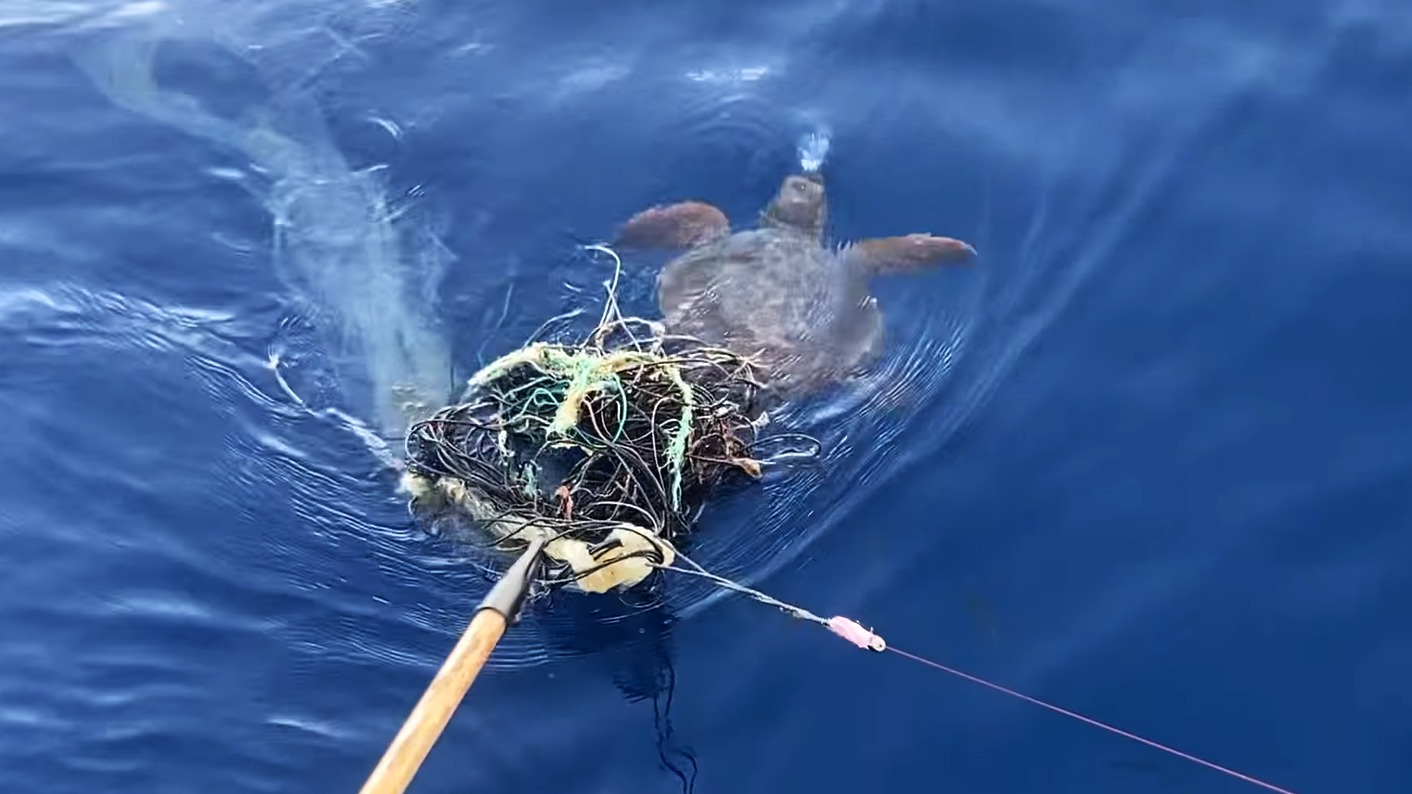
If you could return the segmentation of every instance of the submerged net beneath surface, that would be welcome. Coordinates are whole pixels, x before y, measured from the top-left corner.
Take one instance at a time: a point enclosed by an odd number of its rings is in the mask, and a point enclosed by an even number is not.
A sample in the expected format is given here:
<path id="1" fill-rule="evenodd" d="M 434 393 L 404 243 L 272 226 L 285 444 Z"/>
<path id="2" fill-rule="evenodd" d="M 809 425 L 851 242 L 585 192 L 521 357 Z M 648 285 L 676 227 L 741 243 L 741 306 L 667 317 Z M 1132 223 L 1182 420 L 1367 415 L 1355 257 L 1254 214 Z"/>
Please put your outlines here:
<path id="1" fill-rule="evenodd" d="M 758 427 L 764 422 L 759 403 L 761 388 L 750 360 L 731 351 L 688 338 L 667 336 L 653 323 L 618 315 L 611 292 L 600 324 L 579 344 L 532 343 L 493 362 L 472 377 L 462 400 L 413 425 L 408 434 L 406 486 L 421 510 L 455 509 L 467 514 L 488 533 L 492 546 L 513 552 L 542 537 L 551 566 L 546 582 L 594 593 L 636 585 L 676 557 L 673 542 L 686 534 L 713 491 L 733 477 L 760 477 L 761 465 L 754 452 Z"/>

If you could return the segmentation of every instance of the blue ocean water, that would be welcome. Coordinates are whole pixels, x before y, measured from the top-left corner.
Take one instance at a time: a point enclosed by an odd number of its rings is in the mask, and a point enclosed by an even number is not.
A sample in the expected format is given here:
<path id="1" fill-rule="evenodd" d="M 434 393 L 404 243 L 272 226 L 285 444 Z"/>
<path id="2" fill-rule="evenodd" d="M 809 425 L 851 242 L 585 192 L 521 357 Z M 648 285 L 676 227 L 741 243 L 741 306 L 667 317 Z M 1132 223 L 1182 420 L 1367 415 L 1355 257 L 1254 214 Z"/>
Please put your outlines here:
<path id="1" fill-rule="evenodd" d="M 16 792 L 356 791 L 489 586 L 461 548 L 415 527 L 396 488 L 401 396 L 440 393 L 562 312 L 596 310 L 609 269 L 579 250 L 646 205 L 697 197 L 746 224 L 798 160 L 801 140 L 823 137 L 835 239 L 924 231 L 966 238 L 981 251 L 973 266 L 879 282 L 889 350 L 877 373 L 852 390 L 785 412 L 779 421 L 820 435 L 827 453 L 709 511 L 698 534 L 703 562 L 782 599 L 870 624 L 893 644 L 1302 793 L 1401 792 L 1411 788 L 1412 372 L 1403 364 L 1412 306 L 1412 9 L 1386 0 L 1228 4 L 826 0 L 774 4 L 136 0 L 131 3 L 0 1 L 0 419 L 0 788 Z M 916 664 L 851 648 L 817 628 L 693 581 L 667 582 L 657 608 L 582 598 L 539 604 L 511 632 L 415 781 L 412 791 L 657 791 L 1240 792 L 1257 788 Z M 658 256 L 626 257 L 623 301 L 646 313 Z"/>

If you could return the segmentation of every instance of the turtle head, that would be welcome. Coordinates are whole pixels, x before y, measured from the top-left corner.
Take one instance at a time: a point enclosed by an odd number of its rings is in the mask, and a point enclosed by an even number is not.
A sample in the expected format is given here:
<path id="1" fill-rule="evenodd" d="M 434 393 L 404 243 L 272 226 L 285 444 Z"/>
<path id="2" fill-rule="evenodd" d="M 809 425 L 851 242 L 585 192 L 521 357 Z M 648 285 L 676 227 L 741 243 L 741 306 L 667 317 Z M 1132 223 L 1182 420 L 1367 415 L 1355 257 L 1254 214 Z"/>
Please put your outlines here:
<path id="1" fill-rule="evenodd" d="M 821 176 L 814 171 L 803 175 L 791 175 L 784 180 L 775 196 L 763 213 L 762 225 L 796 229 L 816 238 L 820 235 L 826 219 L 827 201 Z"/>

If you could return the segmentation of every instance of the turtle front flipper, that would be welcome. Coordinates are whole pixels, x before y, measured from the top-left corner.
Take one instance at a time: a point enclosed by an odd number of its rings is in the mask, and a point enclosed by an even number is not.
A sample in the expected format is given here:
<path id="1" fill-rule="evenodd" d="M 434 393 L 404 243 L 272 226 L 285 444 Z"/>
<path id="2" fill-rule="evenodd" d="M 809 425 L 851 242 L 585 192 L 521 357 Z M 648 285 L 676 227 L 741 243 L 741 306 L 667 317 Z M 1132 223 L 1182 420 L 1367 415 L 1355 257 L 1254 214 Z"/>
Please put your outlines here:
<path id="1" fill-rule="evenodd" d="M 683 248 L 697 246 L 724 236 L 729 230 L 728 220 L 721 210 L 704 202 L 688 201 L 669 205 L 653 207 L 636 214 L 623 225 L 613 243 L 615 247 L 644 249 L 649 248 Z"/>
<path id="2" fill-rule="evenodd" d="M 975 257 L 976 251 L 970 244 L 951 238 L 918 233 L 901 236 L 865 239 L 848 246 L 842 253 L 849 264 L 870 275 L 880 275 L 906 272 L 942 264 L 957 264 L 969 262 Z"/>

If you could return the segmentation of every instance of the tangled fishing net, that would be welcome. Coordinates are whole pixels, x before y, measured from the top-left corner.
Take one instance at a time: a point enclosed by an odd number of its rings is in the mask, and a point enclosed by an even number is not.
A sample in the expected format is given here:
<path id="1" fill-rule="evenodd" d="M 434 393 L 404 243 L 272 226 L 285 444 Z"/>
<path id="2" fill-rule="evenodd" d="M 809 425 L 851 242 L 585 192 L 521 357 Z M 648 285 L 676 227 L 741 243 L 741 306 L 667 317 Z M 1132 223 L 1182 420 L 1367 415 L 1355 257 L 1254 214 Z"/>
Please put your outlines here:
<path id="1" fill-rule="evenodd" d="M 573 344 L 533 342 L 488 364 L 471 378 L 462 400 L 413 425 L 408 433 L 405 484 L 419 506 L 462 510 L 487 532 L 492 546 L 513 553 L 542 537 L 551 567 L 546 583 L 595 592 L 634 586 L 678 556 L 673 543 L 687 533 L 712 491 L 732 477 L 759 478 L 762 466 L 753 451 L 764 417 L 757 404 L 761 388 L 751 361 L 726 349 L 666 333 L 655 323 L 623 316 L 616 306 L 616 270 L 601 319 L 584 340 Z"/>

